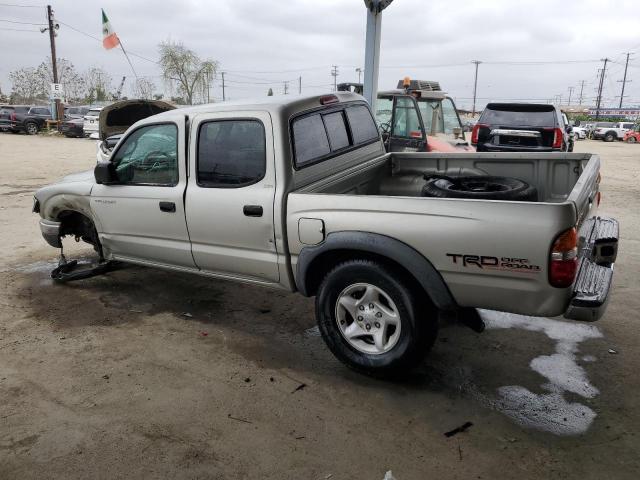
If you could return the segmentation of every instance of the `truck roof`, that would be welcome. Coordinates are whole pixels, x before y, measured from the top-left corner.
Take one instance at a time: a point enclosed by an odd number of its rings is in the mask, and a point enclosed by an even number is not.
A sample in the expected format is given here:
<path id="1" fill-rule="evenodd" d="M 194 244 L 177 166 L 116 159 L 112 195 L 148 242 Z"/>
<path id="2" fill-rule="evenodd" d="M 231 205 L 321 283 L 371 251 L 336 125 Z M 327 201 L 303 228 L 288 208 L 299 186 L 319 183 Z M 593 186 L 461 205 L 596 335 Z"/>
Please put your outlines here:
<path id="1" fill-rule="evenodd" d="M 216 103 L 185 107 L 178 109 L 179 113 L 188 115 L 204 113 L 211 113 L 229 111 L 256 110 L 265 111 L 273 114 L 289 116 L 296 113 L 317 108 L 322 106 L 321 99 L 329 94 L 337 97 L 339 103 L 358 101 L 364 101 L 363 97 L 357 94 L 349 92 L 330 92 L 332 93 L 322 95 L 300 96 L 289 95 L 285 96 L 267 96 L 256 99 L 249 99 L 237 101 L 228 101 Z M 160 118 L 175 115 L 176 110 L 161 113 L 149 118 Z"/>

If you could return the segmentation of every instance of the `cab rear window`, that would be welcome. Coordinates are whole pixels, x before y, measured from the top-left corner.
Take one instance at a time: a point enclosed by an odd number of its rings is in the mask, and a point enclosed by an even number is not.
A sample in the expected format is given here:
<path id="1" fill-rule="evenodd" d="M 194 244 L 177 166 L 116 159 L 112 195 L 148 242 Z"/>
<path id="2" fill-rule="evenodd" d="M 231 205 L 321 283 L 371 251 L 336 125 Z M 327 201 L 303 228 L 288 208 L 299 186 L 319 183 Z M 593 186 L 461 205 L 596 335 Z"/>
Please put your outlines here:
<path id="1" fill-rule="evenodd" d="M 354 105 L 325 110 L 303 115 L 293 119 L 291 128 L 294 154 L 294 164 L 296 168 L 301 168 L 333 157 L 351 149 L 379 140 L 379 135 L 377 127 L 369 110 L 365 105 Z"/>

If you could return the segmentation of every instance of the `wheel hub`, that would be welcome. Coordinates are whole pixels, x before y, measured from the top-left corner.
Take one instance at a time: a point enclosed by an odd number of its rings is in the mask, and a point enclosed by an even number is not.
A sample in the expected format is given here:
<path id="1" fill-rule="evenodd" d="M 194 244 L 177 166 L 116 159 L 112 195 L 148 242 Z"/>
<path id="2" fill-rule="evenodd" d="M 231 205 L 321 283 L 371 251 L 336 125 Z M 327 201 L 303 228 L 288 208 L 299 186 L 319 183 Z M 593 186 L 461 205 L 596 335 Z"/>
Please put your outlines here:
<path id="1" fill-rule="evenodd" d="M 382 354 L 391 350 L 397 343 L 400 333 L 400 316 L 397 308 L 390 296 L 379 287 L 366 283 L 358 283 L 349 286 L 342 291 L 337 299 L 335 317 L 341 334 L 352 347 L 361 352 L 371 354 Z"/>

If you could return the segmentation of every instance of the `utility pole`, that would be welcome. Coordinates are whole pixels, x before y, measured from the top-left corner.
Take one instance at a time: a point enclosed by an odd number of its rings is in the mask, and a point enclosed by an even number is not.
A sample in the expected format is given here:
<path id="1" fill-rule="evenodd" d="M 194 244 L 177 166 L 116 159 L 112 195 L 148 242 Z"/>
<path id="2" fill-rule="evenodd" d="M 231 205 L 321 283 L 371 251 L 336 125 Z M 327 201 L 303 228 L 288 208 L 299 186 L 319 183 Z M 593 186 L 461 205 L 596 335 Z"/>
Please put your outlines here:
<path id="1" fill-rule="evenodd" d="M 288 93 L 288 89 L 289 83 L 288 81 L 284 81 L 283 84 L 284 84 L 283 93 L 285 95 L 289 94 Z"/>
<path id="2" fill-rule="evenodd" d="M 57 25 L 54 25 L 54 17 L 52 7 L 48 5 L 46 6 L 47 11 L 48 27 L 50 43 L 52 63 L 53 83 L 58 84 L 57 62 L 55 40 Z M 62 105 L 59 99 L 55 99 L 55 119 L 58 120 L 62 119 Z"/>
<path id="3" fill-rule="evenodd" d="M 476 110 L 476 100 L 477 88 L 478 68 L 479 64 L 483 62 L 477 60 L 472 61 L 475 65 L 474 87 L 473 94 L 473 99 L 472 116 L 475 116 Z"/>
<path id="4" fill-rule="evenodd" d="M 596 110 L 596 120 L 600 119 L 599 118 L 601 103 L 602 98 L 603 84 L 606 72 L 606 66 L 609 59 L 607 58 L 601 59 L 604 63 L 600 78 L 597 97 Z"/>
<path id="5" fill-rule="evenodd" d="M 221 72 L 222 88 L 222 93 L 223 101 L 227 100 L 226 99 L 225 90 L 225 72 Z"/>
<path id="6" fill-rule="evenodd" d="M 303 93 L 302 92 L 302 78 L 303 77 L 299 76 L 298 81 L 298 86 L 299 94 Z"/>
<path id="7" fill-rule="evenodd" d="M 354 70 L 358 73 L 358 83 L 361 83 L 361 80 L 362 68 L 359 67 Z"/>
<path id="8" fill-rule="evenodd" d="M 334 78 L 334 86 L 333 91 L 337 91 L 337 77 L 339 73 L 338 71 L 338 67 L 337 65 L 333 65 L 332 67 L 331 74 Z"/>
<path id="9" fill-rule="evenodd" d="M 572 86 L 568 88 L 569 92 L 568 106 L 569 105 L 571 105 L 571 101 L 572 93 L 575 88 L 575 87 Z"/>
<path id="10" fill-rule="evenodd" d="M 623 99 L 624 97 L 625 85 L 626 83 L 631 81 L 632 80 L 627 80 L 627 74 L 629 59 L 631 52 L 627 52 L 629 53 L 626 53 L 626 60 L 624 74 L 623 79 L 622 81 L 618 80 L 618 82 L 622 82 L 622 88 L 620 97 L 619 108 L 622 108 Z"/>
<path id="11" fill-rule="evenodd" d="M 585 80 L 583 80 L 582 79 L 581 84 L 579 99 L 579 105 L 582 105 L 583 97 L 583 90 L 585 82 Z"/>

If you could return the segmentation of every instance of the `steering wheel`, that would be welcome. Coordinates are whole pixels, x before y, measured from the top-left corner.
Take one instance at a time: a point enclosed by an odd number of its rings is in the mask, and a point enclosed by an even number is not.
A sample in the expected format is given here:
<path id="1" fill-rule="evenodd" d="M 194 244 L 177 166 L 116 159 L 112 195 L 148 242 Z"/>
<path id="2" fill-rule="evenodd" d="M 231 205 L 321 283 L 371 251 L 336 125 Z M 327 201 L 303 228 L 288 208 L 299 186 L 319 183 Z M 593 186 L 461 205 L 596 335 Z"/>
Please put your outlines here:
<path id="1" fill-rule="evenodd" d="M 381 123 L 379 127 L 383 134 L 387 134 L 390 132 L 391 128 L 391 123 L 389 122 L 384 122 L 386 123 Z"/>
<path id="2" fill-rule="evenodd" d="M 166 153 L 160 150 L 155 150 L 148 153 L 145 157 L 141 163 L 142 165 L 146 166 L 150 169 L 161 167 L 161 163 L 166 163 L 170 161 L 171 157 Z"/>

